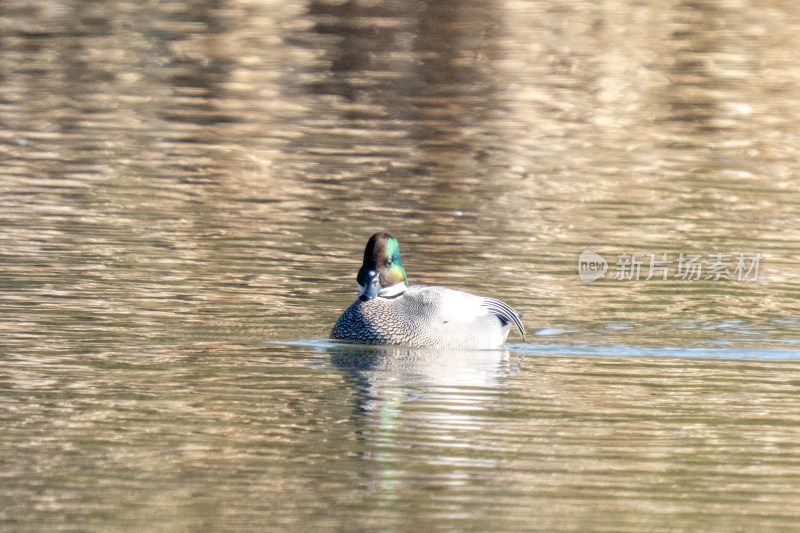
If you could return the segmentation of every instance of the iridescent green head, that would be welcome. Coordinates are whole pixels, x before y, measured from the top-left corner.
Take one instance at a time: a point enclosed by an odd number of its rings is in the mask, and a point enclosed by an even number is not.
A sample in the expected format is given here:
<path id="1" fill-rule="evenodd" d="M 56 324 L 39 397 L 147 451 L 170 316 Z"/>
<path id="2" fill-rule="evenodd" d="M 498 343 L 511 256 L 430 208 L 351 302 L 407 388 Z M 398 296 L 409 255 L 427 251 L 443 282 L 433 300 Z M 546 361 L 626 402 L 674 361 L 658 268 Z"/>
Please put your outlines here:
<path id="1" fill-rule="evenodd" d="M 403 293 L 408 285 L 405 271 L 401 262 L 398 241 L 386 232 L 377 232 L 369 240 L 365 249 L 363 263 L 356 278 L 361 293 L 359 297 L 363 302 L 377 297 L 393 297 Z"/>

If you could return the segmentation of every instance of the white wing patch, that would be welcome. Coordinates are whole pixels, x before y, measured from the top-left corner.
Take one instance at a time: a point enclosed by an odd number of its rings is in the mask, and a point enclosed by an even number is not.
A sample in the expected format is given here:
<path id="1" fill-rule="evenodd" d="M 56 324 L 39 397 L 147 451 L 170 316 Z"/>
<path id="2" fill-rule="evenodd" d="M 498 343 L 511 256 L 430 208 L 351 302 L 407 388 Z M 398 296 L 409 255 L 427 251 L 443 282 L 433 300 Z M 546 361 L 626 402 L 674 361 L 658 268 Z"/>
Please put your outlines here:
<path id="1" fill-rule="evenodd" d="M 484 298 L 464 292 L 442 287 L 420 287 L 420 295 L 424 300 L 428 301 L 436 311 L 437 318 L 443 322 L 465 323 L 473 321 L 482 316 L 489 314 L 489 310 L 483 306 Z"/>
<path id="2" fill-rule="evenodd" d="M 505 324 L 514 324 L 525 341 L 525 334 L 520 315 L 508 305 L 494 298 L 486 298 L 460 291 L 441 287 L 425 287 L 417 286 L 420 298 L 433 309 L 438 320 L 445 323 L 468 324 L 488 315 L 495 315 Z"/>

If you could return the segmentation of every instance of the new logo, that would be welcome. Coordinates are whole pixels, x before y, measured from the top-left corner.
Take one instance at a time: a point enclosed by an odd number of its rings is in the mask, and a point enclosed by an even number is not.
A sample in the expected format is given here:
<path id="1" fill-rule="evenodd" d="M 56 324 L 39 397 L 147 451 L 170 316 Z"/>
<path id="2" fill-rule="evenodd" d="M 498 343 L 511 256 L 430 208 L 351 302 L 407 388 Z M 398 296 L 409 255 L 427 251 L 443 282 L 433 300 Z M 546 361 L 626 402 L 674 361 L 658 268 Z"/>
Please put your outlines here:
<path id="1" fill-rule="evenodd" d="M 608 269 L 608 264 L 602 256 L 590 251 L 584 251 L 579 255 L 578 273 L 581 280 L 585 282 L 592 282 L 604 276 Z"/>

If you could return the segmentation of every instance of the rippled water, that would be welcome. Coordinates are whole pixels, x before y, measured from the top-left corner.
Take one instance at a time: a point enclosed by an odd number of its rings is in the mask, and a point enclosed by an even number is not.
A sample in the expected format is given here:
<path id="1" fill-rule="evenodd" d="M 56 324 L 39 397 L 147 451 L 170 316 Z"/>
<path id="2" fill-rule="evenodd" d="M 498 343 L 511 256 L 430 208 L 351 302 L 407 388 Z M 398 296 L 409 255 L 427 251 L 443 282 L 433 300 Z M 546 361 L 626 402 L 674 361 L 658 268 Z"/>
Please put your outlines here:
<path id="1" fill-rule="evenodd" d="M 781 1 L 755 6 L 733 1 L 564 3 L 523 1 L 371 2 L 83 2 L 3 0 L 0 26 L 0 529 L 14 531 L 378 530 L 711 531 L 794 530 L 800 521 L 800 425 L 797 392 L 800 381 L 800 143 L 800 6 Z M 367 237 L 381 228 L 398 236 L 410 282 L 446 285 L 500 298 L 522 311 L 530 342 L 511 336 L 506 350 L 459 354 L 351 347 L 325 340 L 336 317 L 354 298 L 354 279 Z M 579 279 L 578 256 L 588 250 L 607 260 L 606 276 L 590 283 Z M 682 279 L 677 270 L 680 256 L 700 255 L 701 279 Z M 760 256 L 758 276 L 738 280 L 737 255 Z M 728 279 L 706 279 L 715 254 L 729 255 Z M 616 279 L 635 253 L 643 263 L 639 279 Z M 670 260 L 666 279 L 648 269 L 650 258 Z"/>

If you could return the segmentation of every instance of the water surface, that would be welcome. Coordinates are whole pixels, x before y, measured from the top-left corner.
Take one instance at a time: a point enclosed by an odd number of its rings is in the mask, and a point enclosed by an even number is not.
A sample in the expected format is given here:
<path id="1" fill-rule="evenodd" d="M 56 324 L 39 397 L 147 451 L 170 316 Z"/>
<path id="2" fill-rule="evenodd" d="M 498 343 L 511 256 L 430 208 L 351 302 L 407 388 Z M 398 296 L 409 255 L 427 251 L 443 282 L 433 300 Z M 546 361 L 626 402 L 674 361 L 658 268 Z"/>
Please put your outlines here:
<path id="1" fill-rule="evenodd" d="M 800 381 L 800 191 L 797 137 L 800 133 L 800 7 L 780 1 L 754 7 L 731 1 L 562 3 L 522 1 L 374 2 L 78 2 L 5 0 L 0 21 L 0 529 L 138 531 L 254 530 L 707 531 L 793 530 L 800 519 L 797 388 Z M 354 282 L 364 244 L 376 230 L 389 230 L 399 241 L 411 283 L 440 284 L 500 298 L 523 312 L 530 342 L 511 336 L 506 350 L 458 353 L 351 347 L 325 340 L 338 314 L 355 299 Z M 607 276 L 587 284 L 578 276 L 578 256 L 588 249 L 608 261 Z M 739 280 L 734 271 L 738 254 L 761 255 L 758 277 Z M 680 255 L 700 255 L 704 269 L 699 279 L 682 279 L 677 272 Z M 624 255 L 646 260 L 640 279 L 616 279 Z M 723 279 L 706 278 L 717 253 L 732 261 Z M 669 259 L 667 279 L 647 275 L 650 257 Z"/>

